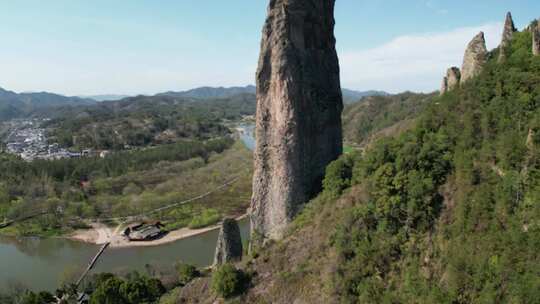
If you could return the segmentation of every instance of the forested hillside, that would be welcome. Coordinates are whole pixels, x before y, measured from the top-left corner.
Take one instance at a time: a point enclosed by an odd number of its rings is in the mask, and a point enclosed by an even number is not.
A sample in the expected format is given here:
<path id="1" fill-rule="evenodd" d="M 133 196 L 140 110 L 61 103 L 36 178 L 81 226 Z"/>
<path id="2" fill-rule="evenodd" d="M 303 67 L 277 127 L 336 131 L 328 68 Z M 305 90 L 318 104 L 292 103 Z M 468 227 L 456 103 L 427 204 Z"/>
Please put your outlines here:
<path id="1" fill-rule="evenodd" d="M 244 94 L 222 99 L 200 99 L 172 97 L 163 95 L 153 96 L 141 96 L 128 98 L 118 101 L 105 102 L 91 106 L 83 107 L 70 107 L 59 109 L 52 120 L 46 124 L 53 142 L 59 142 L 62 146 L 83 149 L 87 148 L 120 150 L 129 146 L 132 147 L 171 143 L 184 139 L 208 139 L 229 134 L 229 130 L 222 124 L 227 121 L 240 119 L 245 115 L 253 115 L 255 111 L 255 96 L 251 94 Z"/>
<path id="2" fill-rule="evenodd" d="M 0 88 L 0 121 L 23 117 L 26 116 L 39 113 L 39 112 L 63 106 L 73 106 L 94 104 L 96 102 L 90 99 L 75 97 L 69 97 L 45 92 L 27 93 L 17 93 Z"/>
<path id="3" fill-rule="evenodd" d="M 532 57 L 530 32 L 516 32 L 505 60 L 498 64 L 498 50 L 489 53 L 490 59 L 479 75 L 440 97 L 434 97 L 411 129 L 398 137 L 381 139 L 363 154 L 349 154 L 332 163 L 327 169 L 323 193 L 309 204 L 291 228 L 288 237 L 257 252 L 239 268 L 251 278 L 251 286 L 238 293 L 237 300 L 248 303 L 540 303 L 540 203 L 540 78 L 540 57 Z M 214 298 L 202 278 L 177 293 L 177 303 L 205 297 L 210 304 Z"/>
<path id="4" fill-rule="evenodd" d="M 50 142 L 57 142 L 73 150 L 90 148 L 111 150 L 104 158 L 93 154 L 87 157 L 70 159 L 25 161 L 15 155 L 0 153 L 0 222 L 25 216 L 37 211 L 51 211 L 50 215 L 3 230 L 3 234 L 20 235 L 64 235 L 74 229 L 80 228 L 97 218 L 125 216 L 136 214 L 191 198 L 214 189 L 236 177 L 236 182 L 231 192 L 223 191 L 219 192 L 220 197 L 210 196 L 206 199 L 161 213 L 159 217 L 171 230 L 187 226 L 206 226 L 220 220 L 223 215 L 243 215 L 249 201 L 250 188 L 251 152 L 235 141 L 232 129 L 244 116 L 254 114 L 255 108 L 254 95 L 246 94 L 224 99 L 211 99 L 199 100 L 161 96 L 139 96 L 111 102 L 103 102 L 95 105 L 57 108 L 56 118 L 45 123 Z"/>
<path id="5" fill-rule="evenodd" d="M 432 100 L 435 94 L 419 94 L 408 92 L 395 95 L 386 95 L 365 97 L 359 102 L 352 104 L 346 106 L 343 113 L 343 131 L 345 141 L 358 145 L 364 146 L 380 137 L 392 135 L 396 135 L 414 125 L 414 120 L 419 114 Z"/>

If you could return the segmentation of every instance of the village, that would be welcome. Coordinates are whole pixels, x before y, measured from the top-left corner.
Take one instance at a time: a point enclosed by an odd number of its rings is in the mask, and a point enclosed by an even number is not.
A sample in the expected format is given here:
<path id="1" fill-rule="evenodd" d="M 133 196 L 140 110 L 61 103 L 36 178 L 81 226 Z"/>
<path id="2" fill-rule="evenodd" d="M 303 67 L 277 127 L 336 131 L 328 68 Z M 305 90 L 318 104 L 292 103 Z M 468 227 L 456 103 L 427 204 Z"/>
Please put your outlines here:
<path id="1" fill-rule="evenodd" d="M 88 156 L 97 156 L 95 152 L 90 149 L 86 149 L 79 152 L 73 152 L 59 146 L 59 144 L 49 142 L 47 138 L 45 129 L 40 126 L 48 119 L 17 119 L 5 122 L 5 128 L 9 130 L 6 139 L 4 140 L 5 146 L 5 152 L 20 156 L 24 161 L 43 160 L 54 160 L 72 158 L 76 158 Z M 100 158 L 106 156 L 106 151 L 99 153 Z"/>

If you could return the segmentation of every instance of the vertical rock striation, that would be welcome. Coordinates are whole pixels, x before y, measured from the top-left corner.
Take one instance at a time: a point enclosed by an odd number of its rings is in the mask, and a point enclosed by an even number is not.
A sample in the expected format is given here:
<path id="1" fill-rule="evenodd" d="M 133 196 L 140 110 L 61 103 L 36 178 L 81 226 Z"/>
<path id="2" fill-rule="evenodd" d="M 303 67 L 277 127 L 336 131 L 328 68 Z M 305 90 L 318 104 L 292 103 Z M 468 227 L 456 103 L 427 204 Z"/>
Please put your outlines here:
<path id="1" fill-rule="evenodd" d="M 241 260 L 243 251 L 242 242 L 240 231 L 237 221 L 234 219 L 225 219 L 222 223 L 217 242 L 214 260 L 214 266 L 221 265 L 230 262 L 232 262 Z"/>
<path id="2" fill-rule="evenodd" d="M 251 211 L 252 240 L 257 247 L 266 239 L 280 239 L 283 235 L 286 227 L 298 212 L 301 206 L 320 191 L 321 183 L 327 164 L 337 158 L 342 152 L 341 114 L 343 106 L 340 84 L 338 57 L 335 48 L 334 25 L 334 8 L 335 0 L 271 0 L 268 9 L 268 16 L 263 29 L 260 58 L 257 74 L 257 109 L 255 162 Z"/>
<path id="3" fill-rule="evenodd" d="M 499 49 L 499 59 L 498 57 L 499 62 L 503 61 L 507 56 L 508 48 L 509 47 L 512 40 L 514 34 L 517 30 L 515 27 L 512 17 L 511 13 L 509 11 L 506 16 L 506 18 L 503 32 L 502 36 L 502 40 Z"/>
<path id="4" fill-rule="evenodd" d="M 448 84 L 448 78 L 445 76 L 443 79 L 440 91 L 440 94 L 443 95 L 449 91 Z"/>
<path id="5" fill-rule="evenodd" d="M 488 57 L 488 53 L 485 40 L 484 33 L 480 32 L 479 34 L 475 36 L 466 49 L 462 68 L 461 75 L 461 82 L 465 82 L 474 77 L 478 75 L 482 70 L 487 61 Z"/>
<path id="6" fill-rule="evenodd" d="M 531 28 L 532 32 L 532 37 L 533 41 L 532 46 L 533 50 L 532 50 L 534 55 L 536 56 L 540 55 L 540 22 L 535 22 Z"/>
<path id="7" fill-rule="evenodd" d="M 455 67 L 452 67 L 447 70 L 447 77 L 446 75 L 449 90 L 452 90 L 458 87 L 460 83 L 461 77 L 461 73 L 459 68 Z"/>
<path id="8" fill-rule="evenodd" d="M 447 74 L 446 75 L 443 79 L 443 83 L 441 89 L 441 95 L 458 87 L 459 87 L 461 78 L 461 73 L 458 67 L 452 67 L 447 70 Z"/>

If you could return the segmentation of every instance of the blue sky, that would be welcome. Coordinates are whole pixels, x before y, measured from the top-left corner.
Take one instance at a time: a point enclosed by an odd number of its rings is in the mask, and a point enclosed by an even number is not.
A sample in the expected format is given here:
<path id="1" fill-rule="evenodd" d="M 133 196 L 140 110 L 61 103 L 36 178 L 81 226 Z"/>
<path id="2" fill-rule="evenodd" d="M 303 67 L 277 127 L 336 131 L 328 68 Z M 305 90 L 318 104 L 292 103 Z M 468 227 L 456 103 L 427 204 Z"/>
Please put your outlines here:
<path id="1" fill-rule="evenodd" d="M 51 91 L 71 95 L 80 95 L 110 93 L 124 94 L 155 93 L 170 90 L 181 90 L 203 85 L 224 86 L 253 84 L 257 61 L 261 28 L 264 21 L 268 0 L 91 0 L 0 0 L 0 86 L 17 91 Z M 534 18 L 540 17 L 540 1 L 536 0 L 369 0 L 336 0 L 336 33 L 342 70 L 342 83 L 344 87 L 361 90 L 380 89 L 395 92 L 406 90 L 429 91 L 437 89 L 445 69 L 450 65 L 460 65 L 465 45 L 478 30 L 485 30 L 490 48 L 497 45 L 506 11 L 512 11 L 517 25 L 521 28 Z"/>

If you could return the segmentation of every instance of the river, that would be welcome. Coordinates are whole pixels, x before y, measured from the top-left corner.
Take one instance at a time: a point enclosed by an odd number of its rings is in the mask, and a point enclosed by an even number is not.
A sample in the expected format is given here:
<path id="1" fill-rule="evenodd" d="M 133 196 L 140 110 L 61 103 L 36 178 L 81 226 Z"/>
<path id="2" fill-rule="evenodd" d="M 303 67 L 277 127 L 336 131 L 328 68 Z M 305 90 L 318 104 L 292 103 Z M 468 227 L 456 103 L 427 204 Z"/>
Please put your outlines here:
<path id="1" fill-rule="evenodd" d="M 58 288 L 61 281 L 74 273 L 80 273 L 101 246 L 58 238 L 43 239 L 37 238 L 14 238 L 0 237 L 0 292 L 15 286 L 23 286 L 32 290 L 46 290 L 53 291 Z M 176 262 L 181 261 L 201 267 L 211 265 L 219 231 L 215 230 L 167 244 L 151 247 L 115 248 L 108 249 L 91 272 L 95 273 L 104 272 L 145 271 L 148 265 L 170 267 Z M 249 149 L 253 150 L 255 143 L 253 136 L 253 126 L 247 124 L 240 133 L 240 138 Z M 249 233 L 249 221 L 245 219 L 239 222 L 243 240 L 247 240 Z"/>

